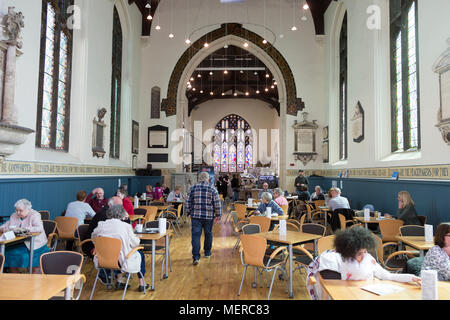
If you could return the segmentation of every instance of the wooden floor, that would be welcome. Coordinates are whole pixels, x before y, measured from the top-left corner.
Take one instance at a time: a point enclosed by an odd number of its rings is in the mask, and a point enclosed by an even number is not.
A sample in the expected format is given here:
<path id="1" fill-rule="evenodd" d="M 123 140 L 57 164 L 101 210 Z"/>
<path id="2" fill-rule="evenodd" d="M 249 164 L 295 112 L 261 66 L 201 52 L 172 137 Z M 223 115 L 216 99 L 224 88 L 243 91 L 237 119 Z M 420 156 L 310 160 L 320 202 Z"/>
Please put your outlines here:
<path id="1" fill-rule="evenodd" d="M 167 279 L 160 281 L 162 257 L 156 256 L 155 273 L 155 291 L 149 291 L 145 294 L 138 292 L 138 279 L 136 275 L 130 280 L 131 286 L 127 291 L 125 299 L 132 300 L 266 300 L 268 293 L 266 276 L 263 277 L 263 288 L 260 287 L 260 279 L 258 275 L 258 288 L 252 288 L 254 273 L 253 268 L 248 268 L 241 295 L 237 296 L 244 267 L 242 266 L 238 249 L 232 249 L 237 238 L 234 234 L 231 222 L 224 222 L 224 217 L 221 222 L 214 225 L 213 232 L 214 236 L 212 255 L 210 259 L 201 258 L 198 266 L 192 266 L 191 240 L 190 225 L 189 221 L 182 229 L 183 235 L 178 237 L 174 235 L 171 244 L 172 271 Z M 305 300 L 310 299 L 305 286 L 306 271 L 296 271 L 293 284 L 294 294 L 294 299 Z M 84 287 L 80 300 L 88 300 L 91 292 L 96 273 L 92 261 L 87 261 L 81 273 L 86 275 L 87 281 Z M 98 282 L 94 295 L 93 300 L 120 300 L 123 292 L 122 290 L 107 290 L 106 286 Z M 289 300 L 286 290 L 287 280 L 279 280 L 277 276 L 274 282 L 270 300 Z M 146 256 L 146 267 L 147 271 L 145 278 L 147 283 L 151 283 L 151 256 Z M 272 272 L 268 276 L 271 281 Z M 203 236 L 201 243 L 203 247 Z"/>

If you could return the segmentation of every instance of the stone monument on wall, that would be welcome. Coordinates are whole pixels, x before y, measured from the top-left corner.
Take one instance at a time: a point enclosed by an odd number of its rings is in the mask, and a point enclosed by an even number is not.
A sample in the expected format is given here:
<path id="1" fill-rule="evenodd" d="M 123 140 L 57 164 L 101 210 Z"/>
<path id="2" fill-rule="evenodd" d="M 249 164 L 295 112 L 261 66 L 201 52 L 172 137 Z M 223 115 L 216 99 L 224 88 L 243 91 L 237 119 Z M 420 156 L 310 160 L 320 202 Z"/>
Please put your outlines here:
<path id="1" fill-rule="evenodd" d="M 22 43 L 20 35 L 21 31 L 24 26 L 24 15 L 20 12 L 16 12 L 14 7 L 8 7 L 8 13 L 4 14 L 0 12 L 0 106 L 0 161 L 6 157 L 14 154 L 17 147 L 25 142 L 27 135 L 35 131 L 31 129 L 19 126 L 19 116 L 18 111 L 14 103 L 16 71 L 16 58 L 22 55 Z"/>
<path id="2" fill-rule="evenodd" d="M 436 126 L 440 131 L 443 139 L 450 147 L 450 37 L 447 41 L 448 47 L 446 51 L 440 56 L 433 67 L 433 71 L 439 75 L 440 100 L 440 104 L 438 114 L 438 123 Z"/>

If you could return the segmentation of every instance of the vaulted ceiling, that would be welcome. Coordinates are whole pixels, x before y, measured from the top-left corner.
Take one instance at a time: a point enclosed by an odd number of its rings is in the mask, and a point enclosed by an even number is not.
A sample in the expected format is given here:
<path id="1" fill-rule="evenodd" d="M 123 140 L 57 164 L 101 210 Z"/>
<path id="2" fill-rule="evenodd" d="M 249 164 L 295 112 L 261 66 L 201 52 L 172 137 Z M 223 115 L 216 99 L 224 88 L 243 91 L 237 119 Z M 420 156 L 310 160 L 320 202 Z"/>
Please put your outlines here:
<path id="1" fill-rule="evenodd" d="M 152 20 L 148 20 L 147 17 L 149 13 L 154 17 L 158 6 L 160 2 L 166 0 L 128 0 L 129 5 L 136 4 L 142 14 L 142 36 L 150 36 L 151 32 Z M 324 35 L 324 15 L 331 2 L 332 1 L 337 1 L 339 0 L 306 0 L 310 8 L 313 19 L 315 25 L 316 35 Z M 145 7 L 150 3 L 151 7 L 150 9 Z M 302 10 L 301 6 L 299 6 L 299 10 Z M 211 1 L 219 1 L 217 0 L 208 0 Z"/>

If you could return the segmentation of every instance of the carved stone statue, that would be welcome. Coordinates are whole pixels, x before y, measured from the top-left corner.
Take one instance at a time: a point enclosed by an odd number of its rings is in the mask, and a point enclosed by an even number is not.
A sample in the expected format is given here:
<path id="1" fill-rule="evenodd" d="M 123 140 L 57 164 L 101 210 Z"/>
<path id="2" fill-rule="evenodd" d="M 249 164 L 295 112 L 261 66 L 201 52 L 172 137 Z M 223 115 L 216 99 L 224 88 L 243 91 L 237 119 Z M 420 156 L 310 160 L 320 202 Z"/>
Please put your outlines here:
<path id="1" fill-rule="evenodd" d="M 12 45 L 16 45 L 20 50 L 22 47 L 22 42 L 20 41 L 20 37 L 21 29 L 24 28 L 24 17 L 22 12 L 15 12 L 15 7 L 8 7 L 8 14 L 4 16 L 5 22 L 5 30 L 7 35 L 9 39 L 8 42 Z"/>
<path id="2" fill-rule="evenodd" d="M 93 134 L 92 139 L 93 137 L 92 147 L 93 157 L 104 158 L 106 152 L 104 149 L 104 130 L 107 126 L 103 119 L 107 112 L 107 108 L 103 108 L 99 110 L 98 111 L 97 115 L 98 117 L 98 121 L 94 116 L 93 123 Z"/>

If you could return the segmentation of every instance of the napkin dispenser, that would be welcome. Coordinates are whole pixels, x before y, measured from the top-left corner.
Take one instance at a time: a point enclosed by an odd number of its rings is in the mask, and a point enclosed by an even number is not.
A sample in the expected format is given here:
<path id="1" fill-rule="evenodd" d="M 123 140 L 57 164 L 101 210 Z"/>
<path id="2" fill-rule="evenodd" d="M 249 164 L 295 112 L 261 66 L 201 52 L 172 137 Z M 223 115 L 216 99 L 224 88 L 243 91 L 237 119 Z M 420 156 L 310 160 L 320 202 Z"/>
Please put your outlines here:
<path id="1" fill-rule="evenodd" d="M 422 286 L 421 284 L 422 292 L 422 300 L 438 300 L 438 278 L 437 271 L 435 270 L 422 270 L 421 273 L 421 278 Z"/>
<path id="2" fill-rule="evenodd" d="M 428 224 L 426 224 L 424 225 L 425 237 L 425 241 L 428 242 L 434 242 L 433 233 L 433 226 Z"/>
<path id="3" fill-rule="evenodd" d="M 267 207 L 266 209 L 266 213 L 265 211 L 267 217 L 271 218 L 272 210 L 272 208 L 271 207 Z"/>
<path id="4" fill-rule="evenodd" d="M 285 236 L 287 232 L 286 220 L 280 220 L 279 223 L 279 233 L 281 236 Z"/>
<path id="5" fill-rule="evenodd" d="M 252 200 L 253 202 L 252 198 L 249 198 L 248 201 L 248 207 L 252 207 Z"/>
<path id="6" fill-rule="evenodd" d="M 135 196 L 134 199 L 134 208 L 139 208 L 139 200 L 137 196 Z"/>
<path id="7" fill-rule="evenodd" d="M 159 233 L 161 234 L 165 234 L 166 232 L 166 218 L 160 218 L 158 219 L 159 223 Z"/>
<path id="8" fill-rule="evenodd" d="M 364 221 L 370 221 L 370 210 L 369 208 L 365 208 L 364 211 Z"/>

